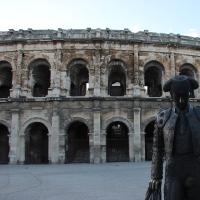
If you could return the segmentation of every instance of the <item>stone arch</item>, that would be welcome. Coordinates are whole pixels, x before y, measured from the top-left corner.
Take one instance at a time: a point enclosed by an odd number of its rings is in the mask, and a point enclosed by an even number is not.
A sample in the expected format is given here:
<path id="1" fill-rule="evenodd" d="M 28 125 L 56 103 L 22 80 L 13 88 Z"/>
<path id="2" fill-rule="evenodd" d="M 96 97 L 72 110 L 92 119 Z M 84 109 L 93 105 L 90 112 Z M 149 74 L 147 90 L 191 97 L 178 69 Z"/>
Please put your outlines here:
<path id="1" fill-rule="evenodd" d="M 10 62 L 3 60 L 1 60 L 0 63 L 0 98 L 8 98 L 10 95 L 10 90 L 12 87 L 12 81 L 13 77 L 12 72 L 12 67 L 10 63 Z"/>
<path id="2" fill-rule="evenodd" d="M 43 123 L 39 122 L 34 122 L 30 124 L 29 124 L 25 130 L 25 163 L 30 164 L 44 164 L 48 163 L 49 157 L 49 137 L 48 139 L 49 134 L 48 129 Z"/>
<path id="3" fill-rule="evenodd" d="M 179 74 L 181 75 L 185 75 L 189 77 L 193 78 L 197 80 L 198 78 L 198 71 L 196 67 L 190 63 L 185 63 L 181 65 L 179 69 Z M 190 95 L 190 97 L 194 98 L 195 97 L 194 90 L 193 90 Z"/>
<path id="4" fill-rule="evenodd" d="M 124 123 L 128 128 L 128 133 L 134 133 L 134 127 L 132 123 L 127 119 L 123 117 L 119 116 L 114 116 L 116 117 L 113 117 L 107 120 L 106 121 L 103 126 L 102 129 L 105 131 L 109 124 L 111 124 L 113 122 L 119 121 Z"/>
<path id="5" fill-rule="evenodd" d="M 28 66 L 28 74 L 29 86 L 31 90 L 32 94 L 32 96 L 37 97 L 43 97 L 47 95 L 48 93 L 48 88 L 50 87 L 51 81 L 51 66 L 47 59 L 42 58 L 39 58 L 32 60 Z"/>
<path id="6" fill-rule="evenodd" d="M 74 58 L 70 60 L 67 64 L 67 69 L 69 74 L 69 72 L 71 67 L 78 64 L 79 65 L 80 64 L 81 65 L 85 65 L 85 66 L 88 70 L 89 72 L 89 63 L 87 59 L 79 57 L 75 58 Z"/>
<path id="7" fill-rule="evenodd" d="M 89 136 L 90 138 L 89 129 L 89 128 L 86 123 L 82 122 L 84 121 L 82 119 L 81 121 L 76 119 L 76 120 L 71 121 L 66 128 L 66 132 L 65 149 L 65 159 L 66 163 L 79 162 L 84 163 L 88 163 L 90 160 L 90 145 L 89 140 L 90 142 Z"/>
<path id="8" fill-rule="evenodd" d="M 144 67 L 144 84 L 147 91 L 148 96 L 151 97 L 158 97 L 162 96 L 162 92 L 163 76 L 165 72 L 164 66 L 159 62 L 155 60 L 153 60 L 148 62 L 147 62 Z"/>
<path id="9" fill-rule="evenodd" d="M 10 149 L 9 144 L 10 132 L 8 126 L 5 125 L 5 123 L 1 123 L 0 121 L 0 164 L 8 164 L 9 162 L 9 153 Z"/>
<path id="10" fill-rule="evenodd" d="M 27 127 L 31 124 L 35 122 L 39 122 L 43 124 L 47 127 L 49 134 L 50 136 L 52 132 L 51 127 L 51 125 L 46 119 L 38 117 L 33 117 L 29 119 L 24 122 L 20 131 L 20 135 L 23 136 L 25 135 L 25 131 Z"/>
<path id="11" fill-rule="evenodd" d="M 108 95 L 113 96 L 122 96 L 126 95 L 127 79 L 127 66 L 123 61 L 116 59 L 115 60 L 111 60 L 109 64 L 108 65 Z"/>
<path id="12" fill-rule="evenodd" d="M 6 120 L 2 120 L 1 118 L 0 123 L 1 124 L 7 127 L 9 132 L 11 132 L 11 127 L 10 122 L 9 124 Z"/>
<path id="13" fill-rule="evenodd" d="M 47 128 L 48 132 L 48 158 L 49 162 L 51 160 L 51 156 L 52 152 L 51 145 L 52 142 L 51 141 L 52 130 L 51 125 L 46 119 L 38 117 L 32 117 L 34 118 L 30 118 L 23 123 L 22 125 L 19 134 L 20 132 L 19 143 L 20 141 L 19 149 L 20 147 L 19 154 L 19 161 L 20 163 L 24 163 L 25 161 L 25 140 L 27 135 L 26 129 L 27 131 L 28 126 L 34 123 L 40 123 L 44 125 Z"/>
<path id="14" fill-rule="evenodd" d="M 197 79 L 197 77 L 198 71 L 196 67 L 190 63 L 185 63 L 181 65 L 179 69 L 179 73 L 183 75 L 186 75 L 195 79 Z"/>
<path id="15" fill-rule="evenodd" d="M 69 68 L 70 86 L 70 95 L 73 96 L 85 96 L 89 87 L 89 67 L 87 62 L 83 59 L 77 58 L 78 59 L 73 59 L 69 64 L 68 68 Z"/>
<path id="16" fill-rule="evenodd" d="M 92 133 L 93 132 L 93 128 L 92 125 L 89 120 L 82 117 L 71 117 L 73 118 L 69 118 L 69 119 L 65 121 L 64 126 L 65 131 L 67 131 L 70 125 L 74 122 L 79 121 L 87 125 L 88 129 L 89 129 L 89 133 Z"/>
<path id="17" fill-rule="evenodd" d="M 129 130 L 126 124 L 121 121 L 113 121 L 115 122 L 111 122 L 106 129 L 106 161 L 109 162 L 121 162 L 126 161 L 126 162 L 130 160 L 129 155 Z"/>
<path id="18" fill-rule="evenodd" d="M 142 131 L 145 135 L 145 129 L 148 124 L 152 121 L 155 121 L 156 119 L 156 113 L 155 116 L 152 116 L 148 118 L 141 123 L 141 133 Z"/>

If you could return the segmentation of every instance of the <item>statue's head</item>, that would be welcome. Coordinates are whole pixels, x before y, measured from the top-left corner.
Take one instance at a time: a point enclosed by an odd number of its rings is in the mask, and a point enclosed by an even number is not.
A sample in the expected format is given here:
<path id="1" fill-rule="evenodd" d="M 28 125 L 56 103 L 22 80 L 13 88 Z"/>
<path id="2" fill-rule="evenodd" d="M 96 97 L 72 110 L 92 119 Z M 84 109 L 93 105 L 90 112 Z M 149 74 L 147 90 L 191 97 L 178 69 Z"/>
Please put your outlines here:
<path id="1" fill-rule="evenodd" d="M 170 92 L 171 96 L 174 101 L 176 105 L 180 110 L 184 110 L 187 106 L 188 105 L 189 97 L 193 94 L 193 90 L 198 88 L 199 86 L 197 81 L 190 77 L 183 75 L 179 75 L 172 78 L 165 83 L 163 89 L 166 92 Z"/>

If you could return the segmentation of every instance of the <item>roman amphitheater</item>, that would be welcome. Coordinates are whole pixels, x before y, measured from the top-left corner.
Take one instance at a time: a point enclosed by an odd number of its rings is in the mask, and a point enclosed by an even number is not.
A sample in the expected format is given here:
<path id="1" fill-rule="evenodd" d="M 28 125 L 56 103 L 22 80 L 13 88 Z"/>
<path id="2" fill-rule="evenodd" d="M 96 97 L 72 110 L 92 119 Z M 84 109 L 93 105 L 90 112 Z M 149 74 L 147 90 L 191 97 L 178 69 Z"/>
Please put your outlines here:
<path id="1" fill-rule="evenodd" d="M 155 115 L 159 110 L 171 106 L 169 94 L 163 93 L 162 86 L 165 81 L 179 73 L 193 77 L 199 81 L 200 61 L 200 38 L 196 38 L 174 34 L 165 34 L 153 33 L 146 30 L 142 32 L 134 33 L 128 30 L 92 29 L 88 28 L 84 30 L 65 30 L 61 29 L 55 30 L 11 30 L 4 32 L 0 32 L 0 163 L 23 164 L 64 163 L 79 162 L 102 163 L 107 162 L 138 161 L 151 160 L 152 137 L 154 128 Z M 198 105 L 200 95 L 199 91 L 195 91 L 191 96 L 191 103 Z"/>

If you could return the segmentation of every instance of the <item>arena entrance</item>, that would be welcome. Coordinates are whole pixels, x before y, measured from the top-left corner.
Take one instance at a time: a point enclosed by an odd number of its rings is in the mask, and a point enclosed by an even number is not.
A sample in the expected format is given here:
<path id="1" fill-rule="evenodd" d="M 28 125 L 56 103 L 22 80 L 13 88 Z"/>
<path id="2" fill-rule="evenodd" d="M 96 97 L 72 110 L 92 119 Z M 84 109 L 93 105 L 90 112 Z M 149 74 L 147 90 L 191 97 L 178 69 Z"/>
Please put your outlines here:
<path id="1" fill-rule="evenodd" d="M 88 136 L 89 131 L 87 126 L 84 123 L 77 121 L 71 124 L 68 130 L 66 146 L 66 162 L 69 163 L 88 163 L 90 159 L 89 158 L 90 154 L 89 153 L 89 134 Z"/>
<path id="2" fill-rule="evenodd" d="M 36 122 L 29 125 L 26 130 L 26 134 L 25 151 L 26 149 L 25 158 L 25 163 L 30 164 L 44 164 L 48 163 L 48 130 L 46 127 L 46 126 L 39 122 Z"/>
<path id="3" fill-rule="evenodd" d="M 9 132 L 7 127 L 1 124 L 0 125 L 0 164 L 8 164 L 9 162 Z"/>
<path id="4" fill-rule="evenodd" d="M 153 137 L 154 129 L 155 121 L 152 121 L 146 126 L 145 131 L 145 160 L 147 161 L 151 161 L 152 159 L 152 153 Z"/>
<path id="5" fill-rule="evenodd" d="M 128 134 L 128 130 L 127 126 L 124 123 L 117 121 L 110 124 L 107 129 L 106 144 L 106 158 L 107 162 L 125 162 L 129 161 L 129 145 Z"/>

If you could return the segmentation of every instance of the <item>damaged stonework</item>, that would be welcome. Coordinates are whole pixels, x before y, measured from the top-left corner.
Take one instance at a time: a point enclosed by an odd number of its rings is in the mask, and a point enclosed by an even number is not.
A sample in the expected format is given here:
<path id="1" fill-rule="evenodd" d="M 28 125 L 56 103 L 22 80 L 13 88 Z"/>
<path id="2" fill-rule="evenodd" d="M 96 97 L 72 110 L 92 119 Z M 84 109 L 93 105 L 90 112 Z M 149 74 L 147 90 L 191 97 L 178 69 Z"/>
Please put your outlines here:
<path id="1" fill-rule="evenodd" d="M 160 109 L 170 106 L 169 94 L 163 92 L 162 87 L 164 82 L 174 75 L 183 74 L 194 78 L 200 83 L 199 71 L 200 67 L 200 39 L 181 35 L 156 33 L 146 31 L 135 33 L 128 30 L 93 29 L 89 28 L 84 30 L 79 29 L 38 30 L 11 30 L 0 33 L 0 163 L 60 163 L 83 162 L 97 163 L 127 161 L 136 161 L 151 160 L 152 135 L 154 127 L 155 115 Z M 191 96 L 190 103 L 198 105 L 200 93 L 198 89 Z"/>

